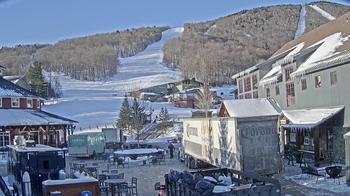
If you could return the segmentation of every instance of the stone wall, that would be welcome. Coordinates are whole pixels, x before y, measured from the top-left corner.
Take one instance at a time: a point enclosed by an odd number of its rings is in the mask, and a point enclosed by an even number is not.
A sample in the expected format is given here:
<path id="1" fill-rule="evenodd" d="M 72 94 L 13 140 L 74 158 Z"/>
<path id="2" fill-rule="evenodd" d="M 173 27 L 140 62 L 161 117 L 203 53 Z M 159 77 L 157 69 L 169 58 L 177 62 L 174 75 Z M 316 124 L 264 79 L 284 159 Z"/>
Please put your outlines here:
<path id="1" fill-rule="evenodd" d="M 344 134 L 350 131 L 350 127 L 334 127 L 333 132 L 333 157 L 332 157 L 335 163 L 338 163 L 345 164 L 345 145 Z"/>

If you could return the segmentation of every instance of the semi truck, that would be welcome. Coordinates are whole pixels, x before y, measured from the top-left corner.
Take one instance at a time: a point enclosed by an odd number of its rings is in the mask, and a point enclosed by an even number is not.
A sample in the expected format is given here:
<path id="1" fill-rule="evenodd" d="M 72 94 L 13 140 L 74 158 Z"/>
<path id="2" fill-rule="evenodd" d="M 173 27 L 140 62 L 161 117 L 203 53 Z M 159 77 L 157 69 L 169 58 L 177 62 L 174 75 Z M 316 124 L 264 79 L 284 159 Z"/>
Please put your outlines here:
<path id="1" fill-rule="evenodd" d="M 105 138 L 105 148 L 108 149 L 116 149 L 121 148 L 121 146 L 123 143 L 124 142 L 123 133 L 121 129 L 113 128 L 102 128 L 102 132 Z"/>
<path id="2" fill-rule="evenodd" d="M 68 151 L 70 156 L 77 157 L 91 157 L 91 156 L 104 153 L 105 147 L 105 137 L 103 133 L 101 132 L 87 132 L 85 133 L 78 134 L 72 135 L 70 135 L 68 139 Z"/>
<path id="3" fill-rule="evenodd" d="M 228 168 L 243 171 L 252 171 L 265 175 L 275 174 L 279 172 L 281 168 L 281 157 L 279 149 L 279 137 L 278 132 L 280 111 L 278 106 L 268 99 L 251 99 L 247 100 L 237 100 L 223 101 L 217 117 L 199 117 L 185 118 L 183 121 L 184 132 L 183 133 L 183 151 L 185 164 L 190 168 L 196 168 L 205 163 L 222 168 Z"/>

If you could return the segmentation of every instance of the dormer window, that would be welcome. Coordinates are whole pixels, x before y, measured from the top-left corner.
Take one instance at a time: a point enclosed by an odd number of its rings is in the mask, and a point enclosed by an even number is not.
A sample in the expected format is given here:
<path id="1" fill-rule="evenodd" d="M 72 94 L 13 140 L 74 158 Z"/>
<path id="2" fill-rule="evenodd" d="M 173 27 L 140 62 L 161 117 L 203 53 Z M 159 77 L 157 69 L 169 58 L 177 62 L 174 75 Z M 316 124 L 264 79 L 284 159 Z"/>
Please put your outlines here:
<path id="1" fill-rule="evenodd" d="M 27 99 L 27 108 L 33 108 L 33 99 Z"/>
<path id="2" fill-rule="evenodd" d="M 11 107 L 14 108 L 19 108 L 20 106 L 20 99 L 18 98 L 11 98 Z"/>

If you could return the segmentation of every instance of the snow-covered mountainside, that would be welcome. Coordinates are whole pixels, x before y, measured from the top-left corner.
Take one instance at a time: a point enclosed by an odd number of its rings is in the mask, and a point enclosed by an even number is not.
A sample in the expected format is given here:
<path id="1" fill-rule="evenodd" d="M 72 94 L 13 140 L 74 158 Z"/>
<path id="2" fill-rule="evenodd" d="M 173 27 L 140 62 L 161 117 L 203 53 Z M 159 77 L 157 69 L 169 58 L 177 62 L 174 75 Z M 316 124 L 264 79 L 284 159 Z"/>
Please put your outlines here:
<path id="1" fill-rule="evenodd" d="M 63 75 L 59 76 L 62 87 L 63 97 L 54 103 L 48 103 L 44 108 L 44 110 L 58 114 L 79 121 L 76 131 L 96 129 L 107 126 L 110 127 L 116 122 L 121 104 L 123 100 L 124 93 L 143 88 L 180 80 L 181 78 L 181 72 L 177 70 L 173 70 L 166 67 L 161 64 L 163 56 L 162 47 L 164 43 L 170 39 L 181 35 L 183 28 L 174 28 L 163 32 L 161 40 L 149 46 L 143 51 L 134 56 L 120 59 L 121 64 L 118 68 L 118 73 L 111 78 L 105 81 L 92 82 L 75 80 Z M 177 115 L 190 115 L 190 109 L 182 109 L 176 108 L 176 112 L 173 106 L 167 103 L 153 103 L 148 105 L 155 110 L 155 114 L 162 107 L 167 107 L 170 114 Z"/>

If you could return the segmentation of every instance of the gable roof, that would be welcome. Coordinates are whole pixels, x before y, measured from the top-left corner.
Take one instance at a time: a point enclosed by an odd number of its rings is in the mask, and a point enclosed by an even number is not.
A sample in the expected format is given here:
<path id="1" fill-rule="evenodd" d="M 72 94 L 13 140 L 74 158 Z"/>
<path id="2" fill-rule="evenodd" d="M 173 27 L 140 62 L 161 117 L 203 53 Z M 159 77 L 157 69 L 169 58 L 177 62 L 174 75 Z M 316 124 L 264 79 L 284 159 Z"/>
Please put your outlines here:
<path id="1" fill-rule="evenodd" d="M 34 93 L 15 84 L 5 79 L 0 76 L 0 97 L 29 97 L 41 99 L 41 98 Z"/>
<path id="2" fill-rule="evenodd" d="M 312 128 L 317 126 L 321 124 L 340 112 L 344 109 L 344 106 L 337 106 L 339 107 L 323 108 L 306 109 L 290 110 L 283 110 L 283 114 L 291 123 L 286 125 L 282 125 L 285 127 L 306 128 Z"/>
<path id="3" fill-rule="evenodd" d="M 78 123 L 78 122 L 67 118 L 50 113 L 44 111 L 25 109 L 26 110 L 12 109 L 0 109 L 0 126 L 24 126 L 45 125 L 62 125 Z"/>
<path id="4" fill-rule="evenodd" d="M 248 99 L 228 100 L 224 100 L 221 107 L 225 107 L 230 117 L 242 118 L 251 117 L 273 116 L 279 116 L 281 113 L 279 106 L 271 100 L 266 98 L 262 98 L 260 99 Z"/>

